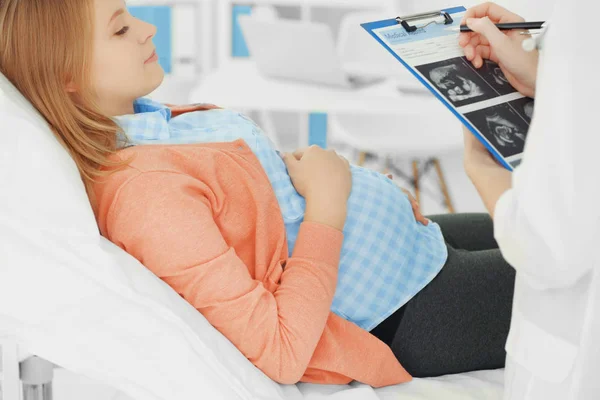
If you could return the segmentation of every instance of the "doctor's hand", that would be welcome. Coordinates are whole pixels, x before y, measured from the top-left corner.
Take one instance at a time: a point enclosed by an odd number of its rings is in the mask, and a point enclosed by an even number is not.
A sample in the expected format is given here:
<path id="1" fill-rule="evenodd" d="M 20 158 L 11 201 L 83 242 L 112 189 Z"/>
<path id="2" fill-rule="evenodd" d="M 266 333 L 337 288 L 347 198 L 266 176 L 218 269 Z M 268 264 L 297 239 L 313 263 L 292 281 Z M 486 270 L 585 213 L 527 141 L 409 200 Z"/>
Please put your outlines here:
<path id="1" fill-rule="evenodd" d="M 459 44 L 464 50 L 465 56 L 477 68 L 481 67 L 485 58 L 497 63 L 512 86 L 522 94 L 529 97 L 535 97 L 539 51 L 526 52 L 522 46 L 522 42 L 530 37 L 529 35 L 521 35 L 519 30 L 500 31 L 494 24 L 501 23 L 522 22 L 526 21 L 522 17 L 509 11 L 494 3 L 485 3 L 469 9 L 465 14 L 460 24 L 466 24 L 473 32 L 460 33 Z"/>
<path id="2" fill-rule="evenodd" d="M 463 126 L 464 138 L 464 169 L 470 177 L 475 172 L 481 169 L 482 166 L 487 167 L 494 167 L 503 168 L 495 159 L 486 148 L 473 134 L 469 129 Z"/>
<path id="3" fill-rule="evenodd" d="M 482 143 L 465 127 L 463 127 L 465 148 L 464 161 L 465 171 L 477 190 L 492 218 L 494 218 L 496 204 L 499 198 L 508 190 L 512 187 L 512 173 L 499 164 L 493 156 L 488 151 Z"/>

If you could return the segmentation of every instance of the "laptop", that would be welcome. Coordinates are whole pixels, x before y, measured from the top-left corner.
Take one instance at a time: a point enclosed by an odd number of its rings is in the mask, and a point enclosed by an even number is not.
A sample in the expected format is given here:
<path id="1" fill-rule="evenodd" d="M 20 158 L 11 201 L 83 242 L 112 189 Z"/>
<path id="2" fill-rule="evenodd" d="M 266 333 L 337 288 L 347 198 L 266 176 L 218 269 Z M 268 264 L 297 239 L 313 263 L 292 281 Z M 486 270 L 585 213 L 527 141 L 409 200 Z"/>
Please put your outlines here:
<path id="1" fill-rule="evenodd" d="M 383 81 L 382 77 L 352 75 L 345 70 L 339 58 L 332 33 L 328 25 L 321 23 L 282 19 L 263 19 L 250 16 L 239 16 L 238 20 L 251 55 L 255 62 L 260 73 L 268 78 L 276 78 L 351 89 L 362 88 Z"/>

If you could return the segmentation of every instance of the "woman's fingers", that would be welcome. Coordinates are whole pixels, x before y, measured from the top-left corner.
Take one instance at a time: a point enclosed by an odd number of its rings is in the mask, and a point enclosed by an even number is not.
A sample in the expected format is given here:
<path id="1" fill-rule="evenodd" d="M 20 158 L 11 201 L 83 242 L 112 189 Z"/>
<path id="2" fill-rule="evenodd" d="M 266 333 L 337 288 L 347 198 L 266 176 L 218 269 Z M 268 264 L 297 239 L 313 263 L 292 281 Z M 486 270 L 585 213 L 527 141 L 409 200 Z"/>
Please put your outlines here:
<path id="1" fill-rule="evenodd" d="M 298 161 L 302 160 L 303 156 L 312 148 L 317 147 L 319 146 L 314 145 L 309 147 L 299 149 L 290 154 Z M 331 149 L 328 150 L 322 149 L 323 150 L 334 154 L 338 156 L 344 163 L 349 169 L 350 167 L 350 162 L 344 157 L 338 154 L 335 150 Z"/>
<path id="2" fill-rule="evenodd" d="M 349 169 L 350 167 L 350 163 L 345 157 L 340 155 L 336 153 L 336 154 L 344 163 Z"/>
<path id="3" fill-rule="evenodd" d="M 306 147 L 298 149 L 292 153 L 294 157 L 298 160 L 302 159 L 302 158 L 307 151 L 311 149 L 312 146 L 308 147 Z"/>
<path id="4" fill-rule="evenodd" d="M 298 161 L 296 157 L 292 154 L 288 153 L 282 153 L 282 158 L 289 172 L 291 172 L 296 168 Z"/>
<path id="5" fill-rule="evenodd" d="M 426 218 L 423 215 L 420 210 L 420 206 L 419 204 L 412 194 L 412 193 L 407 190 L 401 187 L 401 191 L 407 195 L 410 202 L 413 213 L 416 220 L 418 222 L 426 226 L 428 225 L 430 221 Z"/>
<path id="6" fill-rule="evenodd" d="M 414 209 L 415 218 L 417 221 L 425 226 L 428 226 L 429 222 L 429 220 L 423 216 L 419 210 L 417 208 L 416 212 Z"/>
<path id="7" fill-rule="evenodd" d="M 300 160 L 303 156 L 305 152 L 305 149 L 300 149 L 295 151 L 291 154 L 298 160 Z"/>
<path id="8" fill-rule="evenodd" d="M 412 195 L 410 195 L 411 204 L 414 216 L 415 216 L 416 221 L 426 226 L 429 224 L 429 220 L 424 217 L 420 210 L 420 205 Z"/>

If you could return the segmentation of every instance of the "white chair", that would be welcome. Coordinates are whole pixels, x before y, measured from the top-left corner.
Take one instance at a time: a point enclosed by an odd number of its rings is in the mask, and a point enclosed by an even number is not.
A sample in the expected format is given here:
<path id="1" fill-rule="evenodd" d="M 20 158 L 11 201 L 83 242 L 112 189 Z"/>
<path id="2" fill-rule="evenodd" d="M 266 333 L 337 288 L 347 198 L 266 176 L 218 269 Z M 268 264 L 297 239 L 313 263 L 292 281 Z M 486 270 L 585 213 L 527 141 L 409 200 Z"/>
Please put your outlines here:
<path id="1" fill-rule="evenodd" d="M 360 151 L 359 164 L 363 164 L 367 153 L 375 153 L 386 158 L 386 169 L 395 169 L 395 173 L 404 177 L 404 173 L 388 161 L 393 157 L 408 158 L 413 161 L 413 177 L 409 179 L 414 186 L 415 193 L 418 201 L 420 194 L 420 178 L 431 166 L 435 167 L 446 206 L 450 212 L 454 211 L 438 157 L 445 153 L 457 150 L 462 146 L 460 124 L 449 111 L 420 85 L 400 63 L 371 37 L 359 24 L 366 22 L 383 19 L 390 19 L 390 15 L 360 12 L 347 15 L 341 25 L 339 36 L 338 52 L 345 65 L 351 65 L 353 70 L 365 70 L 375 74 L 393 77 L 384 86 L 383 90 L 390 96 L 397 96 L 399 91 L 420 104 L 413 109 L 403 109 L 392 115 L 360 115 L 340 114 L 330 115 L 329 133 L 332 141 L 345 143 Z"/>

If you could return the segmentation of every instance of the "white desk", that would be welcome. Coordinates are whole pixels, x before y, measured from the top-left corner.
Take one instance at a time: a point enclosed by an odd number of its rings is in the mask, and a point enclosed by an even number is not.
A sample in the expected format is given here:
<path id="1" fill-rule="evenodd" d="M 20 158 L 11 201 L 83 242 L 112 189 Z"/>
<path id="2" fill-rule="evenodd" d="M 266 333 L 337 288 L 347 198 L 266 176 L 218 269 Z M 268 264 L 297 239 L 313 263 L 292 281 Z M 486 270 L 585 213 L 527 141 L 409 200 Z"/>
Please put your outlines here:
<path id="1" fill-rule="evenodd" d="M 280 111 L 295 112 L 304 115 L 315 113 L 364 114 L 368 115 L 406 113 L 409 109 L 419 114 L 424 110 L 443 109 L 442 105 L 413 78 L 405 82 L 400 86 L 416 90 L 419 94 L 402 94 L 397 88 L 399 84 L 393 81 L 386 81 L 364 89 L 354 90 L 280 80 L 267 79 L 259 74 L 254 63 L 248 59 L 229 63 L 210 74 L 203 77 L 198 85 L 191 93 L 190 103 L 206 102 L 229 108 L 243 110 L 253 110 L 265 113 L 272 111 Z M 301 131 L 300 145 L 307 145 L 307 123 L 304 121 Z M 266 131 L 274 131 L 273 126 L 264 126 Z"/>
<path id="2" fill-rule="evenodd" d="M 390 114 L 406 108 L 421 109 L 438 103 L 414 78 L 401 84 L 391 81 L 385 81 L 370 87 L 356 90 L 310 84 L 285 80 L 277 80 L 266 78 L 259 74 L 254 63 L 249 60 L 235 60 L 201 78 L 198 86 L 192 92 L 190 102 L 208 102 L 231 108 L 248 109 L 270 111 L 319 112 L 333 113 Z M 422 95 L 403 96 L 397 88 L 399 86 L 418 90 Z"/>
<path id="3" fill-rule="evenodd" d="M 311 20 L 312 9 L 317 8 L 346 9 L 375 10 L 389 10 L 393 9 L 394 0 L 218 0 L 217 7 L 217 25 L 219 28 L 219 34 L 217 38 L 218 65 L 221 66 L 232 60 L 231 49 L 232 35 L 232 21 L 231 14 L 233 5 L 280 6 L 299 7 L 301 12 L 301 19 L 307 21 Z"/>

